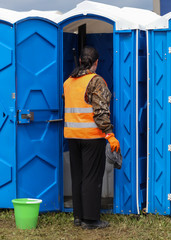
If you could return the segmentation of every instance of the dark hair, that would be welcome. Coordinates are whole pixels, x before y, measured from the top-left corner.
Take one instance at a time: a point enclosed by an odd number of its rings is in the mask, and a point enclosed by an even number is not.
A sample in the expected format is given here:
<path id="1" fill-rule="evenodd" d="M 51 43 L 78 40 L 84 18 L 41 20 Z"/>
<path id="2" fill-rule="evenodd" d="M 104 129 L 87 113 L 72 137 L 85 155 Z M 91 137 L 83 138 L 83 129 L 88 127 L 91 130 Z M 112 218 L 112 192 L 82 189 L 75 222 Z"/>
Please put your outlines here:
<path id="1" fill-rule="evenodd" d="M 99 55 L 96 49 L 92 47 L 87 46 L 82 49 L 80 57 L 80 62 L 81 60 L 80 66 L 76 67 L 71 74 L 71 77 L 77 77 L 79 71 L 82 70 L 90 69 L 92 66 L 96 61 L 99 57 Z"/>

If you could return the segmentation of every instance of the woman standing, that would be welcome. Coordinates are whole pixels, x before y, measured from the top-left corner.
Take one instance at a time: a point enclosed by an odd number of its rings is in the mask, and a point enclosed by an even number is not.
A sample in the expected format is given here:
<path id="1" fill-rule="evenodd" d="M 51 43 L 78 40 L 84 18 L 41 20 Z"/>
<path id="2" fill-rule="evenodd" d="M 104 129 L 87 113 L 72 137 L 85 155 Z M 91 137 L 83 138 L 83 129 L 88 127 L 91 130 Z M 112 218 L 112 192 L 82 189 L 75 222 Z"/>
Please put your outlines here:
<path id="1" fill-rule="evenodd" d="M 114 136 L 112 132 L 113 127 L 110 121 L 110 112 L 109 107 L 111 95 L 106 83 L 103 78 L 95 73 L 97 68 L 99 55 L 95 49 L 91 47 L 85 47 L 82 51 L 80 58 L 80 66 L 74 69 L 70 77 L 64 82 L 65 113 L 64 137 L 69 140 L 70 160 L 71 166 L 72 188 L 73 204 L 74 224 L 83 228 L 91 229 L 98 228 L 103 228 L 108 226 L 108 222 L 100 220 L 101 195 L 102 189 L 102 183 L 105 167 L 105 152 L 106 138 L 109 142 L 111 147 L 111 151 L 118 151 L 120 147 L 119 142 Z"/>

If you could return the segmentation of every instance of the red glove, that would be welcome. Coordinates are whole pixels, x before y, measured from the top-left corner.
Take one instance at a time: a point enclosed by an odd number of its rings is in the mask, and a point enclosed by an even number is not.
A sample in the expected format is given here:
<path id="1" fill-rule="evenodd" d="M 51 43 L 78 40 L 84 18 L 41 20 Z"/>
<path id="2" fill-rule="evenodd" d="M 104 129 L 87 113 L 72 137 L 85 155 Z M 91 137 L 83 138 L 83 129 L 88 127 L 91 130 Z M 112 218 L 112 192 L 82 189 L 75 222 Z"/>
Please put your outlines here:
<path id="1" fill-rule="evenodd" d="M 114 134 L 112 133 L 110 133 L 106 135 L 105 139 L 107 139 L 111 147 L 111 151 L 112 153 L 115 149 L 117 153 L 120 148 L 120 145 L 118 140 L 116 139 Z"/>

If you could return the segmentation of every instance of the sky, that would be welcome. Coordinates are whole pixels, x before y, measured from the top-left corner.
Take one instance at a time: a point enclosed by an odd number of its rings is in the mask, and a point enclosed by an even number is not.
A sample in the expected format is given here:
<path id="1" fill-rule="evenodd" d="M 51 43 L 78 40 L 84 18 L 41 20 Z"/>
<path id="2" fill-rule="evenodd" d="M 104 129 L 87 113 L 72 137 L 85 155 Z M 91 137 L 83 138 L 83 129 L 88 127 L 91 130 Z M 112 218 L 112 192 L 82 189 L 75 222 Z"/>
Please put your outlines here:
<path id="1" fill-rule="evenodd" d="M 18 11 L 28 11 L 33 9 L 38 10 L 44 10 L 42 11 L 49 10 L 57 10 L 63 13 L 64 13 L 72 9 L 79 3 L 83 1 L 84 0 L 0 0 L 0 8 L 5 8 Z M 132 7 L 145 9 L 152 10 L 153 8 L 153 0 L 92 0 L 95 2 L 105 3 L 119 7 Z"/>

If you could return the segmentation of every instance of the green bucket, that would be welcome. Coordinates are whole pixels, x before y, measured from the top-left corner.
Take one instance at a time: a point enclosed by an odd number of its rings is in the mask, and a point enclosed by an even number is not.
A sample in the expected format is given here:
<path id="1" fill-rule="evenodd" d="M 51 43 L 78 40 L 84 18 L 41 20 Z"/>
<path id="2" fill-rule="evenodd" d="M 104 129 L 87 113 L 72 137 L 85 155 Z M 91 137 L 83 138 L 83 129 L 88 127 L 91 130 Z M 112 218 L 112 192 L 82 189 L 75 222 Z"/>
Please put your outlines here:
<path id="1" fill-rule="evenodd" d="M 43 201 L 39 199 L 24 198 L 20 198 L 22 199 L 13 199 L 12 202 L 14 206 L 15 221 L 16 223 L 17 228 L 22 229 L 31 229 L 36 228 L 39 212 L 40 203 Z"/>

